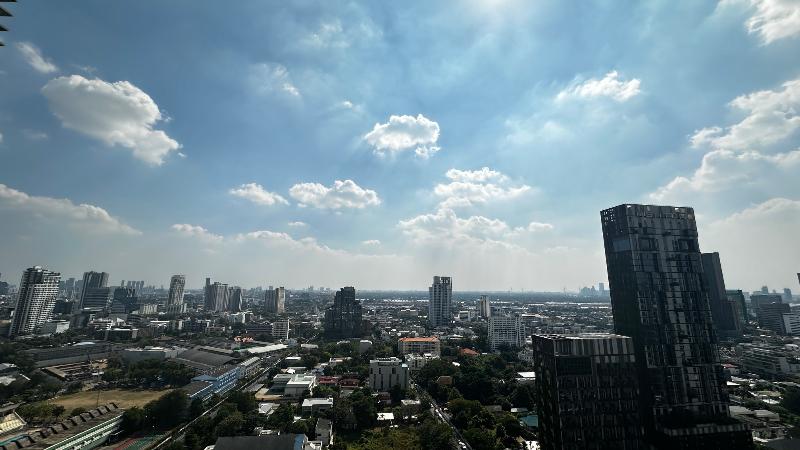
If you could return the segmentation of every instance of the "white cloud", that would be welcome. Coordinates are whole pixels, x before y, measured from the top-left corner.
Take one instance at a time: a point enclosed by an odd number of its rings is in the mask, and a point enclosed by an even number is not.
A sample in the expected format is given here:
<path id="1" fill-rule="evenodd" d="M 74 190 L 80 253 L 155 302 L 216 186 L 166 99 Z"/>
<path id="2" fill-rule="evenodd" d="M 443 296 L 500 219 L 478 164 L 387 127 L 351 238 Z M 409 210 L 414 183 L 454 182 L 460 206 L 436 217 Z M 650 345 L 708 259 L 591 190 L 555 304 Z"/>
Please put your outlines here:
<path id="1" fill-rule="evenodd" d="M 453 168 L 448 170 L 445 175 L 448 178 L 455 181 L 474 182 L 485 182 L 491 180 L 495 180 L 501 182 L 507 181 L 508 178 L 500 172 L 491 169 L 487 167 L 480 168 L 482 169 L 472 171 L 468 170 L 461 170 Z"/>
<path id="2" fill-rule="evenodd" d="M 51 110 L 61 121 L 64 126 L 100 140 L 109 146 L 119 145 L 132 151 L 133 156 L 151 165 L 161 165 L 169 153 L 180 148 L 180 144 L 163 131 L 152 128 L 163 118 L 158 107 L 151 97 L 128 81 L 122 81 L 111 83 L 98 79 L 90 80 L 78 75 L 73 75 L 68 77 L 58 77 L 47 83 L 42 89 L 44 96 L 48 99 Z"/>
<path id="3" fill-rule="evenodd" d="M 279 194 L 267 191 L 260 185 L 256 183 L 241 184 L 238 188 L 229 189 L 229 194 L 243 198 L 260 205 L 270 206 L 278 204 L 288 205 L 290 203 Z"/>
<path id="4" fill-rule="evenodd" d="M 793 268 L 800 266 L 800 240 L 792 238 L 800 227 L 800 201 L 786 198 L 776 197 L 757 203 L 717 221 L 706 224 L 699 223 L 702 249 L 706 251 L 719 251 L 725 276 L 726 287 L 730 289 L 737 288 L 748 290 L 756 288 L 766 283 L 782 283 L 783 287 L 796 280 Z M 758 264 L 758 270 L 753 270 L 754 264 Z"/>
<path id="5" fill-rule="evenodd" d="M 40 49 L 30 42 L 16 42 L 16 47 L 22 54 L 28 63 L 37 71 L 44 74 L 49 74 L 59 71 L 58 67 L 42 55 Z"/>
<path id="6" fill-rule="evenodd" d="M 561 101 L 570 98 L 585 98 L 608 97 L 618 102 L 624 102 L 632 98 L 640 93 L 640 80 L 635 78 L 627 81 L 623 81 L 619 79 L 619 75 L 617 71 L 611 71 L 601 79 L 592 78 L 584 82 L 575 84 L 563 90 L 557 95 L 556 100 Z"/>
<path id="7" fill-rule="evenodd" d="M 48 135 L 45 133 L 40 131 L 28 129 L 23 129 L 22 134 L 28 139 L 36 141 L 48 139 Z"/>
<path id="8" fill-rule="evenodd" d="M 398 153 L 415 148 L 415 154 L 425 160 L 441 149 L 436 144 L 439 138 L 440 130 L 438 123 L 419 114 L 417 117 L 406 115 L 399 116 L 395 115 L 390 116 L 389 121 L 383 124 L 376 123 L 371 131 L 364 136 L 364 140 L 372 146 L 375 153 L 381 155 Z"/>
<path id="9" fill-rule="evenodd" d="M 261 63 L 251 66 L 251 80 L 257 92 L 261 94 L 280 93 L 297 98 L 301 97 L 301 92 L 294 84 L 286 67 L 280 64 L 274 63 Z"/>
<path id="10" fill-rule="evenodd" d="M 795 36 L 800 34 L 800 4 L 795 0 L 724 0 L 718 4 L 722 7 L 733 5 L 746 5 L 755 10 L 753 14 L 745 23 L 747 29 L 750 34 L 758 34 L 764 46 L 778 40 Z"/>
<path id="11" fill-rule="evenodd" d="M 514 231 L 507 223 L 499 219 L 492 219 L 482 216 L 471 216 L 467 218 L 460 218 L 452 209 L 442 208 L 434 213 L 420 215 L 407 220 L 401 220 L 398 225 L 403 234 L 417 242 L 437 241 L 446 240 L 453 243 L 464 240 L 471 241 L 475 240 L 503 244 L 503 240 L 507 239 Z"/>
<path id="12" fill-rule="evenodd" d="M 363 244 L 361 245 L 370 246 L 379 246 L 381 245 L 381 241 L 376 239 L 373 239 L 369 240 L 365 240 L 361 242 Z"/>
<path id="13" fill-rule="evenodd" d="M 141 232 L 123 223 L 118 219 L 112 216 L 103 208 L 88 204 L 74 204 L 71 200 L 40 196 L 32 196 L 0 183 L 0 209 L 7 209 L 29 213 L 39 217 L 50 218 L 83 228 L 89 228 L 99 232 L 116 233 L 131 235 L 139 235 Z"/>
<path id="14" fill-rule="evenodd" d="M 446 177 L 453 181 L 437 184 L 434 188 L 434 194 L 442 199 L 440 205 L 447 208 L 473 206 L 477 204 L 484 204 L 492 202 L 513 199 L 531 191 L 531 187 L 527 185 L 513 187 L 507 186 L 509 178 L 501 173 L 484 167 L 474 171 L 451 169 L 446 172 Z"/>
<path id="15" fill-rule="evenodd" d="M 704 155 L 701 165 L 690 177 L 679 176 L 649 195 L 651 199 L 661 202 L 685 203 L 698 201 L 698 194 L 709 194 L 736 189 L 741 192 L 746 189 L 777 194 L 774 190 L 789 191 L 800 187 L 800 182 L 795 181 L 797 170 L 800 166 L 800 150 L 772 155 L 766 155 L 756 152 L 739 153 L 727 150 L 715 150 Z"/>
<path id="16" fill-rule="evenodd" d="M 288 226 L 297 228 L 301 227 L 305 227 L 308 225 L 304 222 L 300 221 L 293 221 L 288 223 Z"/>
<path id="17" fill-rule="evenodd" d="M 321 209 L 331 209 L 335 210 L 349 208 L 362 209 L 368 206 L 378 206 L 381 202 L 375 190 L 363 189 L 351 180 L 336 180 L 330 188 L 318 183 L 302 183 L 296 184 L 290 188 L 289 193 L 292 198 L 299 202 L 301 207 L 309 206 Z"/>
<path id="18" fill-rule="evenodd" d="M 198 238 L 208 242 L 220 242 L 223 240 L 223 236 L 211 233 L 208 230 L 201 226 L 186 224 L 173 224 L 171 227 L 172 230 L 180 234 Z"/>
<path id="19" fill-rule="evenodd" d="M 800 78 L 783 83 L 780 90 L 764 90 L 740 96 L 730 102 L 730 106 L 747 114 L 745 118 L 738 123 L 724 129 L 717 127 L 705 128 L 698 131 L 691 137 L 692 145 L 697 147 L 707 145 L 713 148 L 722 148 L 732 150 L 762 150 L 791 136 L 800 128 Z"/>
<path id="20" fill-rule="evenodd" d="M 531 222 L 527 227 L 528 232 L 540 232 L 551 231 L 555 228 L 552 224 L 539 222 Z"/>

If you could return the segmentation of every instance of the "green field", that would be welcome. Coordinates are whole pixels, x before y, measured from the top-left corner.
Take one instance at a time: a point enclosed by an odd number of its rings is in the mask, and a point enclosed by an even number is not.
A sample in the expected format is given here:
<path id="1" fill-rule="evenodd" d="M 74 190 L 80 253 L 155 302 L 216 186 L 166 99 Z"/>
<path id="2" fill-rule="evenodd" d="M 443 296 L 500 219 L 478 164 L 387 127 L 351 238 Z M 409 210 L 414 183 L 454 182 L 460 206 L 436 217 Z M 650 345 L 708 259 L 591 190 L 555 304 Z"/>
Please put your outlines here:
<path id="1" fill-rule="evenodd" d="M 53 403 L 61 405 L 65 408 L 68 414 L 74 408 L 82 407 L 88 409 L 111 402 L 115 402 L 120 408 L 127 408 L 135 406 L 142 407 L 147 403 L 160 397 L 170 391 L 169 389 L 156 391 L 150 390 L 125 390 L 113 389 L 115 390 L 91 391 L 87 391 L 61 396 L 51 400 Z"/>

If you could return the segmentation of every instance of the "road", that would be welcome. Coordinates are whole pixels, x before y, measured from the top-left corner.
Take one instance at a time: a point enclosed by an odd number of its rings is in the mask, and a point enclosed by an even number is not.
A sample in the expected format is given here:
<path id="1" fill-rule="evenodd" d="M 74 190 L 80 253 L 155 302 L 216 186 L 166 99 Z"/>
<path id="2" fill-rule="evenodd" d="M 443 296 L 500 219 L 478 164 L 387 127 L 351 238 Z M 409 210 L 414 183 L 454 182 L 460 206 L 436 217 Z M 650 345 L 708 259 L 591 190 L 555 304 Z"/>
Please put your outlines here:
<path id="1" fill-rule="evenodd" d="M 165 436 L 163 440 L 152 446 L 149 450 L 156 450 L 165 446 L 174 440 L 180 440 L 184 435 L 186 430 L 202 417 L 214 413 L 226 400 L 227 394 L 218 402 L 207 409 L 201 415 Z M 292 354 L 286 354 L 281 356 L 275 355 L 265 358 L 265 366 L 249 381 L 234 388 L 228 392 L 247 390 L 262 379 L 265 374 L 279 363 L 286 357 Z"/>
<path id="2" fill-rule="evenodd" d="M 444 412 L 434 399 L 428 394 L 426 390 L 422 388 L 411 379 L 411 384 L 415 389 L 418 395 L 424 399 L 428 400 L 431 405 L 431 409 L 433 416 L 449 426 L 450 426 L 453 431 L 455 440 L 458 448 L 462 450 L 472 450 L 472 448 L 467 441 L 461 434 L 457 427 L 454 426 L 446 412 Z"/>

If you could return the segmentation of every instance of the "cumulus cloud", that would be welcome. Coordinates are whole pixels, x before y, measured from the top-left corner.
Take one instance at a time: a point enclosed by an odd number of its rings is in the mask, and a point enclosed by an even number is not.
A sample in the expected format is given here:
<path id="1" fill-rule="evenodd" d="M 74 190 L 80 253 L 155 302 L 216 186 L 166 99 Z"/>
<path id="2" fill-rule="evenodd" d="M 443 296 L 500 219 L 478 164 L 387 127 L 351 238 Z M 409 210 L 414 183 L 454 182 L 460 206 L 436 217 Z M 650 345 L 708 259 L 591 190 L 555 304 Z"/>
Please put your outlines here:
<path id="1" fill-rule="evenodd" d="M 139 235 L 141 232 L 123 223 L 118 219 L 112 216 L 103 208 L 88 204 L 75 204 L 69 199 L 60 199 L 42 196 L 32 196 L 26 193 L 9 187 L 0 183 L 0 209 L 4 209 L 29 213 L 37 217 L 50 218 L 83 228 L 89 228 L 98 232 L 115 233 L 131 235 Z"/>
<path id="2" fill-rule="evenodd" d="M 180 234 L 201 239 L 208 242 L 220 242 L 223 240 L 223 236 L 211 233 L 208 230 L 201 226 L 186 224 L 173 224 L 171 227 L 172 230 Z"/>
<path id="3" fill-rule="evenodd" d="M 238 188 L 229 189 L 229 193 L 232 195 L 243 198 L 257 204 L 267 206 L 272 206 L 278 204 L 288 205 L 289 203 L 286 199 L 276 193 L 270 192 L 266 190 L 260 185 L 256 183 L 241 184 Z"/>
<path id="4" fill-rule="evenodd" d="M 697 200 L 697 194 L 709 194 L 735 189 L 741 190 L 748 189 L 764 192 L 779 190 L 792 191 L 800 186 L 800 182 L 795 181 L 797 171 L 800 167 L 800 150 L 772 155 L 767 155 L 757 152 L 748 152 L 740 153 L 728 150 L 713 150 L 704 155 L 701 165 L 690 177 L 679 176 L 649 195 L 651 199 L 660 202 L 684 203 Z"/>
<path id="5" fill-rule="evenodd" d="M 49 74 L 59 71 L 58 67 L 48 59 L 44 57 L 39 48 L 30 42 L 17 42 L 15 45 L 18 50 L 29 64 L 37 71 L 44 74 Z"/>
<path id="6" fill-rule="evenodd" d="M 762 150 L 791 136 L 800 128 L 800 78 L 782 83 L 781 89 L 775 90 L 764 90 L 740 96 L 731 101 L 729 106 L 746 114 L 743 120 L 727 128 L 715 127 L 705 128 L 698 131 L 690 138 L 693 147 L 709 146 L 713 148 L 721 148 L 733 150 L 746 150 L 751 149 Z"/>
<path id="7" fill-rule="evenodd" d="M 158 107 L 151 97 L 128 81 L 122 81 L 111 83 L 98 79 L 90 80 L 78 75 L 74 75 L 67 77 L 58 77 L 48 82 L 42 89 L 52 111 L 61 121 L 64 126 L 100 140 L 109 146 L 119 145 L 132 151 L 133 156 L 151 165 L 161 165 L 169 153 L 180 148 L 180 144 L 162 131 L 153 128 L 163 117 Z"/>
<path id="8" fill-rule="evenodd" d="M 446 176 L 451 182 L 437 184 L 434 188 L 434 194 L 442 199 L 440 205 L 447 208 L 464 207 L 516 198 L 531 191 L 531 187 L 527 185 L 513 186 L 508 186 L 509 182 L 508 176 L 484 166 L 483 168 L 475 171 L 451 169 L 446 172 Z"/>
<path id="9" fill-rule="evenodd" d="M 382 202 L 374 190 L 361 188 L 353 180 L 347 180 L 336 180 L 332 186 L 328 187 L 318 183 L 302 183 L 296 184 L 290 188 L 289 195 L 299 203 L 301 207 L 309 206 L 314 208 L 335 210 L 344 209 L 362 209 L 368 206 L 377 206 Z"/>
<path id="10" fill-rule="evenodd" d="M 304 222 L 300 221 L 293 221 L 288 223 L 288 226 L 298 228 L 302 227 L 306 227 L 308 225 Z"/>
<path id="11" fill-rule="evenodd" d="M 440 150 L 437 144 L 440 132 L 439 124 L 418 113 L 418 116 L 402 115 L 403 116 L 392 115 L 387 123 L 382 124 L 376 123 L 371 131 L 362 138 L 372 146 L 375 153 L 381 155 L 392 155 L 415 148 L 415 154 L 425 160 Z"/>
<path id="12" fill-rule="evenodd" d="M 752 205 L 716 221 L 707 224 L 699 223 L 701 240 L 701 245 L 704 251 L 719 251 L 721 257 L 726 283 L 730 288 L 752 289 L 762 285 L 766 280 L 762 277 L 766 274 L 773 274 L 773 280 L 785 280 L 788 284 L 794 277 L 794 271 L 789 269 L 800 266 L 800 240 L 792 238 L 800 226 L 800 201 L 783 197 L 775 197 Z M 759 270 L 753 271 L 753 261 L 758 262 Z"/>
<path id="13" fill-rule="evenodd" d="M 569 87 L 563 90 L 557 95 L 556 100 L 560 101 L 572 98 L 588 98 L 607 97 L 619 102 L 624 102 L 634 97 L 640 93 L 640 80 L 635 78 L 625 81 L 620 79 L 617 71 L 611 71 L 601 79 L 592 78 L 581 83 L 574 83 Z"/>
<path id="14" fill-rule="evenodd" d="M 554 226 L 546 223 L 532 222 L 526 227 L 512 227 L 503 220 L 474 215 L 465 218 L 459 217 L 454 210 L 447 208 L 441 208 L 434 213 L 424 214 L 405 220 L 399 221 L 398 226 L 402 233 L 413 241 L 419 243 L 429 243 L 452 244 L 460 242 L 466 242 L 495 245 L 510 248 L 520 247 L 515 241 L 519 238 L 525 237 L 526 233 L 533 233 L 552 230 Z"/>
<path id="15" fill-rule="evenodd" d="M 280 93 L 297 98 L 301 97 L 301 92 L 294 84 L 286 67 L 280 64 L 274 63 L 260 63 L 251 66 L 250 75 L 252 83 L 256 91 L 261 94 Z"/>
<path id="16" fill-rule="evenodd" d="M 551 231 L 555 228 L 552 224 L 539 222 L 532 222 L 527 226 L 527 230 L 531 232 L 540 232 Z"/>
<path id="17" fill-rule="evenodd" d="M 370 246 L 379 246 L 381 245 L 381 241 L 376 239 L 373 239 L 369 240 L 365 240 L 361 242 L 363 244 L 361 245 Z"/>
<path id="18" fill-rule="evenodd" d="M 742 5 L 749 6 L 753 11 L 753 15 L 744 23 L 749 33 L 758 35 L 763 45 L 767 45 L 778 40 L 795 36 L 800 34 L 800 4 L 794 0 L 723 0 L 719 6 Z"/>

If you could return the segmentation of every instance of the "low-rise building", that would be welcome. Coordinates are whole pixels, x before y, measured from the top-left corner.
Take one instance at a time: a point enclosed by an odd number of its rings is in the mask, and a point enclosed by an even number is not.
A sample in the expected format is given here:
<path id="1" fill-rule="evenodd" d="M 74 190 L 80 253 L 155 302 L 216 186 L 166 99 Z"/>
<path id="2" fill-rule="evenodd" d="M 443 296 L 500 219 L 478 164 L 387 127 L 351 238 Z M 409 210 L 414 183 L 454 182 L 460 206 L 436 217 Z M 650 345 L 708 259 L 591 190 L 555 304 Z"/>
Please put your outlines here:
<path id="1" fill-rule="evenodd" d="M 130 348 L 124 349 L 121 353 L 122 359 L 131 364 L 146 360 L 155 360 L 162 361 L 166 359 L 177 357 L 179 352 L 178 348 L 168 348 L 162 347 L 148 346 L 143 348 Z"/>
<path id="2" fill-rule="evenodd" d="M 285 396 L 298 398 L 306 394 L 313 394 L 314 389 L 316 386 L 316 375 L 296 374 L 286 383 L 283 392 Z"/>
<path id="3" fill-rule="evenodd" d="M 261 358 L 257 357 L 252 357 L 247 359 L 239 364 L 239 374 L 240 378 L 244 379 L 249 378 L 253 376 L 257 373 L 260 368 Z"/>
<path id="4" fill-rule="evenodd" d="M 192 381 L 201 381 L 209 383 L 211 386 L 211 393 L 219 395 L 224 393 L 235 387 L 239 377 L 239 371 L 238 366 L 226 365 L 217 368 L 205 374 L 199 375 L 193 378 Z"/>
<path id="5" fill-rule="evenodd" d="M 744 348 L 742 355 L 742 367 L 745 371 L 768 377 L 777 377 L 800 373 L 800 359 L 789 353 L 776 348 L 753 346 L 749 346 Z"/>
<path id="6" fill-rule="evenodd" d="M 401 355 L 414 354 L 430 354 L 437 357 L 441 355 L 441 345 L 439 339 L 435 337 L 406 337 L 398 339 L 398 350 Z"/>
<path id="7" fill-rule="evenodd" d="M 408 366 L 399 359 L 394 356 L 389 358 L 380 358 L 370 361 L 369 378 L 369 387 L 375 391 L 382 392 L 389 391 L 393 386 L 398 385 L 403 389 L 408 389 L 408 374 L 409 370 Z"/>
<path id="8" fill-rule="evenodd" d="M 421 369 L 429 362 L 435 359 L 438 359 L 438 357 L 430 354 L 416 355 L 418 354 L 409 354 L 404 357 L 410 371 L 414 372 Z"/>
<path id="9" fill-rule="evenodd" d="M 328 398 L 308 398 L 304 399 L 301 406 L 301 410 L 303 414 L 312 414 L 334 408 L 333 407 L 333 398 L 332 397 Z"/>

